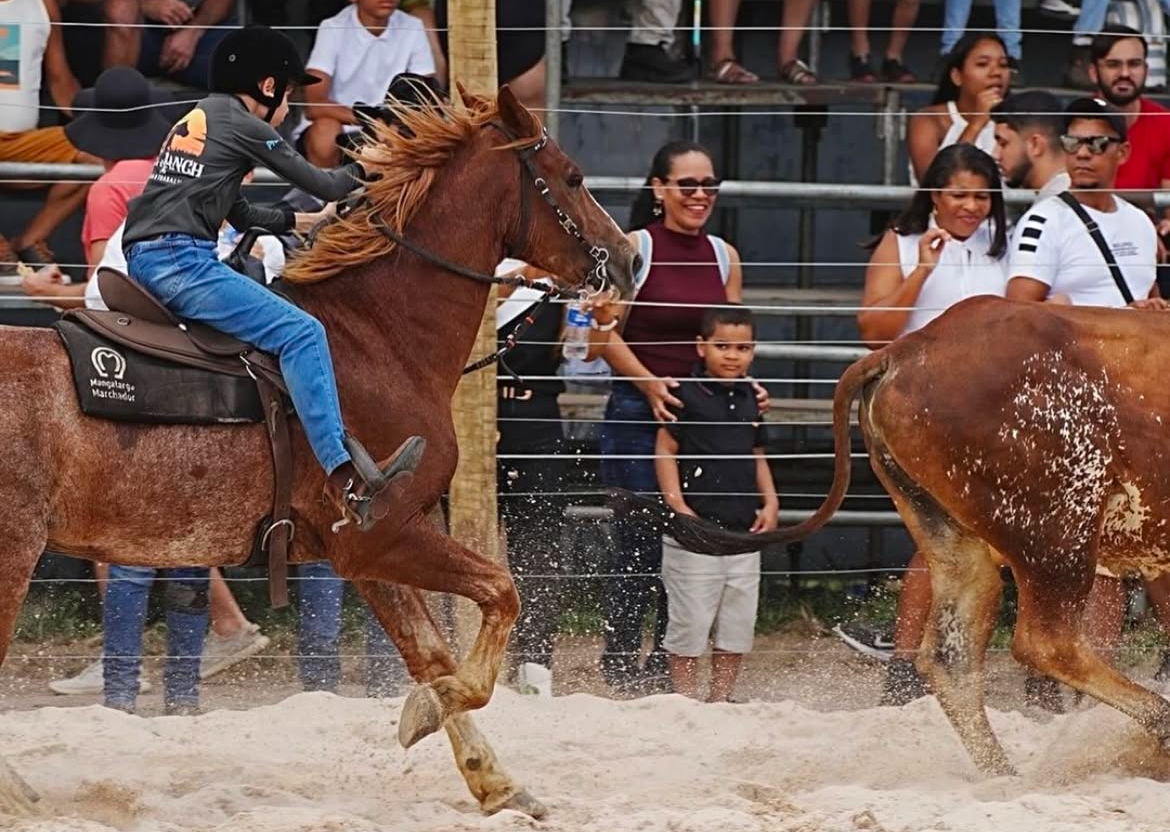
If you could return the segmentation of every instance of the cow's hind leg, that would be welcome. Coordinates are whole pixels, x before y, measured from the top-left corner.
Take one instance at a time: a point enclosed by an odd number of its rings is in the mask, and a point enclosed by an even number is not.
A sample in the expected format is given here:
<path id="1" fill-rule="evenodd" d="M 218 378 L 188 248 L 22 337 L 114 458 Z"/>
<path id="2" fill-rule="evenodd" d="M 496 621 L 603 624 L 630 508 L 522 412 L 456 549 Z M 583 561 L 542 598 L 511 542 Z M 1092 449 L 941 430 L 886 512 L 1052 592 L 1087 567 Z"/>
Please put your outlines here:
<path id="1" fill-rule="evenodd" d="M 1080 624 L 1093 579 L 1094 556 L 1088 548 L 1059 557 L 1038 556 L 1029 562 L 1028 575 L 1018 579 L 1018 612 L 1012 652 L 1018 660 L 1129 715 L 1158 738 L 1165 750 L 1170 751 L 1170 702 L 1123 676 L 1095 652 L 1082 632 Z"/>
<path id="2" fill-rule="evenodd" d="M 5 510 L 9 522 L 0 523 L 0 542 L 6 553 L 0 561 L 0 664 L 5 659 L 10 643 L 18 614 L 27 592 L 30 580 L 38 558 L 44 547 L 46 538 L 43 525 L 22 514 L 16 507 L 11 506 Z M 34 804 L 39 800 L 37 793 L 16 773 L 6 761 L 0 758 L 0 815 L 28 816 L 35 812 Z"/>
<path id="3" fill-rule="evenodd" d="M 960 527 L 938 503 L 905 475 L 888 456 L 879 452 L 874 469 L 886 487 L 930 569 L 932 598 L 930 615 L 916 661 L 917 668 L 928 681 L 931 689 L 976 765 L 985 773 L 997 776 L 1014 772 L 987 719 L 984 703 L 984 662 L 1002 592 L 1002 581 L 987 544 Z"/>
<path id="4" fill-rule="evenodd" d="M 356 586 L 399 649 L 413 678 L 422 683 L 430 683 L 456 672 L 455 661 L 417 588 L 359 580 Z M 537 819 L 546 815 L 546 808 L 503 770 L 494 751 L 475 725 L 469 713 L 459 713 L 447 720 L 445 726 L 457 764 L 470 790 L 485 811 L 491 813 L 507 808 L 523 812 Z"/>

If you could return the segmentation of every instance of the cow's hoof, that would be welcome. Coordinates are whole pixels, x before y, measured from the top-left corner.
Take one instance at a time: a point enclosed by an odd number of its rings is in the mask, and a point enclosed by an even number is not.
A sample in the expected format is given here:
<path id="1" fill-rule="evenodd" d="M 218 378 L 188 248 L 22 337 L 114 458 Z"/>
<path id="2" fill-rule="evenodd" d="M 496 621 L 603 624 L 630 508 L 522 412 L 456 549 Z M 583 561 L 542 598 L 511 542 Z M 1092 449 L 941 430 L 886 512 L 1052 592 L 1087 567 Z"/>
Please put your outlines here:
<path id="1" fill-rule="evenodd" d="M 7 762 L 0 758 L 0 815 L 5 815 L 17 817 L 29 817 L 37 814 L 35 805 L 40 799 L 38 794 L 11 768 Z"/>
<path id="2" fill-rule="evenodd" d="M 520 812 L 536 820 L 541 820 L 546 816 L 548 811 L 546 806 L 534 797 L 525 789 L 521 789 L 499 805 L 492 806 L 485 802 L 484 810 L 490 814 L 492 814 L 504 809 Z"/>
<path id="3" fill-rule="evenodd" d="M 418 685 L 411 692 L 404 703 L 398 726 L 398 737 L 401 745 L 408 749 L 422 739 L 439 730 L 444 722 L 444 709 L 442 701 L 436 690 L 430 685 Z"/>

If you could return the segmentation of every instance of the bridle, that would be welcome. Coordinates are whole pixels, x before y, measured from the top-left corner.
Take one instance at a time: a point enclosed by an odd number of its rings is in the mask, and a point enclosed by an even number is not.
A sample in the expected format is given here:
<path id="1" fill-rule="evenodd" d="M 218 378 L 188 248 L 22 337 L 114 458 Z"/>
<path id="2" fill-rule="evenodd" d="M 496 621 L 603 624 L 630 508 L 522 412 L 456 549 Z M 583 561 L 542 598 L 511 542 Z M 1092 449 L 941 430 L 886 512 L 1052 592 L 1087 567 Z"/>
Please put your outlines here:
<path id="1" fill-rule="evenodd" d="M 543 129 L 540 138 L 532 144 L 513 148 L 519 160 L 520 192 L 520 213 L 516 231 L 520 236 L 509 235 L 504 241 L 510 254 L 518 251 L 516 240 L 526 240 L 530 229 L 531 217 L 530 194 L 532 186 L 554 213 L 561 228 L 578 242 L 593 261 L 583 289 L 572 291 L 553 286 L 518 275 L 504 276 L 483 273 L 454 262 L 411 241 L 403 234 L 392 229 L 368 201 L 370 223 L 381 233 L 396 244 L 435 266 L 478 283 L 535 289 L 543 293 L 538 302 L 505 339 L 504 344 L 496 351 L 465 367 L 463 374 L 474 372 L 498 362 L 507 369 L 503 359 L 516 345 L 535 319 L 554 298 L 561 299 L 584 300 L 604 292 L 609 286 L 607 267 L 609 253 L 606 248 L 590 244 L 576 223 L 558 204 L 546 180 L 538 174 L 532 160 L 549 142 L 548 131 Z M 501 122 L 494 120 L 485 125 L 495 128 L 512 143 L 518 138 Z"/>

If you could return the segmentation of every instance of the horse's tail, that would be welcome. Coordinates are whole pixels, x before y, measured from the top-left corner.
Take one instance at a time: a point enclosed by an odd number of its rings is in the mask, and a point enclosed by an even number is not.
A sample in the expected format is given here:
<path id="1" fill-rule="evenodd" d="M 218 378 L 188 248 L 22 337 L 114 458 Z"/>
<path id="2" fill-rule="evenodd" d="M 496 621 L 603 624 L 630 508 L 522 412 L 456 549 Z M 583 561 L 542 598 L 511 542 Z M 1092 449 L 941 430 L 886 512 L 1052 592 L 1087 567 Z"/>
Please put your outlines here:
<path id="1" fill-rule="evenodd" d="M 765 547 L 803 539 L 822 528 L 840 507 L 849 485 L 851 473 L 851 449 L 849 416 L 854 400 L 865 385 L 883 375 L 889 367 L 889 356 L 885 350 L 879 350 L 857 361 L 846 370 L 836 386 L 833 403 L 834 473 L 832 485 L 825 500 L 815 513 L 801 523 L 771 532 L 756 534 L 730 531 L 700 518 L 678 514 L 659 502 L 622 489 L 609 489 L 610 502 L 616 512 L 628 512 L 655 522 L 684 549 L 701 554 L 726 555 L 753 552 Z"/>

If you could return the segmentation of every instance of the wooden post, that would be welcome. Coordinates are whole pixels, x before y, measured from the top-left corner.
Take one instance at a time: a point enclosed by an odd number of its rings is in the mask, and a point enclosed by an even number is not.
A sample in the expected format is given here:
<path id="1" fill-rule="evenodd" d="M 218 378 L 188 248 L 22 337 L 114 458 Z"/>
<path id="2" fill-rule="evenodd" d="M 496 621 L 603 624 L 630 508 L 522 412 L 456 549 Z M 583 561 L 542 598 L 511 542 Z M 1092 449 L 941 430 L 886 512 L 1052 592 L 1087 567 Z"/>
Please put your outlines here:
<path id="1" fill-rule="evenodd" d="M 496 368 L 492 366 L 462 378 L 453 400 L 453 409 L 460 461 L 450 488 L 449 501 L 451 535 L 462 543 L 496 561 L 504 559 L 497 524 L 496 452 L 497 430 Z M 470 93 L 493 95 L 497 92 L 497 70 L 495 0 L 452 0 L 449 4 L 449 47 L 451 90 L 459 81 Z M 460 656 L 467 655 L 479 627 L 478 609 L 462 600 L 456 607 L 456 648 Z M 495 318 L 498 292 L 492 287 L 472 353 L 474 359 L 496 350 Z"/>

